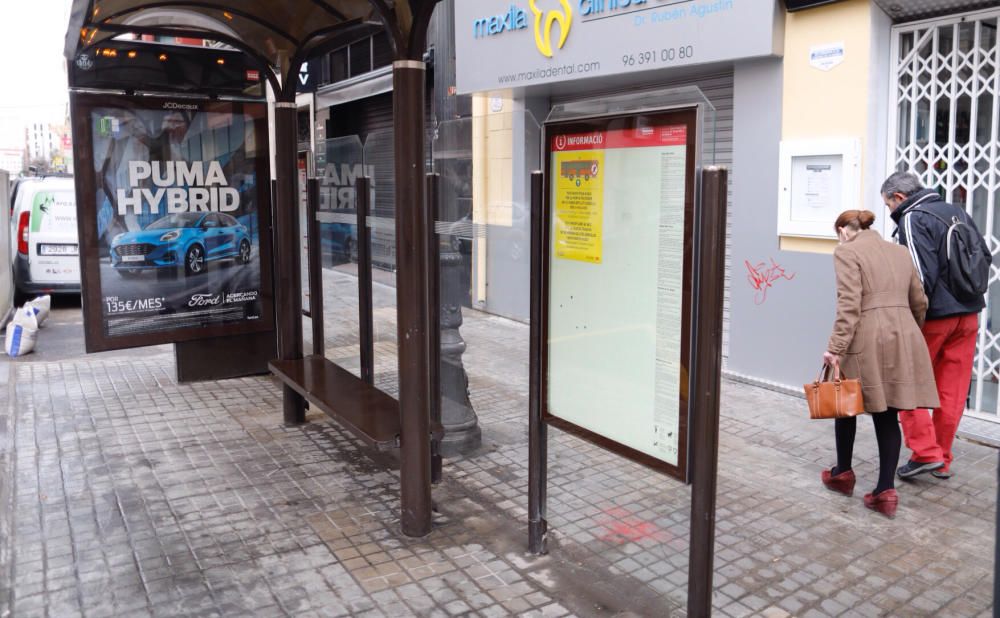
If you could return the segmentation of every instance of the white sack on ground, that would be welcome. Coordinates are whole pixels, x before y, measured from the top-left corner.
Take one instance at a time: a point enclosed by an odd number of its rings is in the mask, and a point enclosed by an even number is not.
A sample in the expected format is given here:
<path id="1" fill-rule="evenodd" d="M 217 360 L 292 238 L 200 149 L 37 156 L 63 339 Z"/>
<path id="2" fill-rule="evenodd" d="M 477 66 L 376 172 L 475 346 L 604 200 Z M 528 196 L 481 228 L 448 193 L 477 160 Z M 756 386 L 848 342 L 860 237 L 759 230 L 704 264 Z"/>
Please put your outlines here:
<path id="1" fill-rule="evenodd" d="M 26 305 L 17 311 L 7 328 L 5 339 L 5 352 L 12 357 L 18 357 L 32 352 L 35 347 L 38 329 L 38 323 L 34 309 Z"/>
<path id="2" fill-rule="evenodd" d="M 35 314 L 38 324 L 40 328 L 47 318 L 50 312 L 51 306 L 51 295 L 43 295 L 35 298 L 24 305 L 27 307 L 31 307 Z"/>

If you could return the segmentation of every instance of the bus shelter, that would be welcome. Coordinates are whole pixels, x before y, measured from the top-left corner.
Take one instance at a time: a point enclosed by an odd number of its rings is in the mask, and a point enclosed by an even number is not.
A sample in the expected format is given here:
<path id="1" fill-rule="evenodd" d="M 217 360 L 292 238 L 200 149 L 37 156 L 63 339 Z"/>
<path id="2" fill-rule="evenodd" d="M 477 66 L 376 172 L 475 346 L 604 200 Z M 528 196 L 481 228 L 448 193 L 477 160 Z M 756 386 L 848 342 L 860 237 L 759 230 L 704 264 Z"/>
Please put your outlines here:
<path id="1" fill-rule="evenodd" d="M 139 37 L 185 37 L 213 41 L 246 54 L 273 95 L 275 178 L 272 231 L 273 303 L 278 357 L 271 367 L 284 382 L 283 409 L 285 422 L 304 423 L 306 399 L 340 420 L 343 425 L 371 444 L 385 443 L 385 435 L 397 436 L 400 455 L 401 522 L 404 535 L 421 536 L 431 531 L 432 442 L 439 396 L 434 369 L 437 365 L 437 276 L 431 208 L 425 192 L 425 64 L 423 60 L 428 26 L 436 0 L 73 0 L 65 51 L 68 63 L 86 68 L 96 51 L 127 34 Z M 393 48 L 393 96 L 396 222 L 399 395 L 398 405 L 387 404 L 376 389 L 360 378 L 331 373 L 325 365 L 308 362 L 303 349 L 302 290 L 296 149 L 296 78 L 303 63 L 344 44 L 352 38 L 384 29 Z M 92 157 L 74 139 L 76 159 Z M 80 111 L 74 103 L 74 130 L 81 126 Z M 324 406 L 333 391 L 341 402 Z M 121 90 L 141 90 L 122 83 Z"/>

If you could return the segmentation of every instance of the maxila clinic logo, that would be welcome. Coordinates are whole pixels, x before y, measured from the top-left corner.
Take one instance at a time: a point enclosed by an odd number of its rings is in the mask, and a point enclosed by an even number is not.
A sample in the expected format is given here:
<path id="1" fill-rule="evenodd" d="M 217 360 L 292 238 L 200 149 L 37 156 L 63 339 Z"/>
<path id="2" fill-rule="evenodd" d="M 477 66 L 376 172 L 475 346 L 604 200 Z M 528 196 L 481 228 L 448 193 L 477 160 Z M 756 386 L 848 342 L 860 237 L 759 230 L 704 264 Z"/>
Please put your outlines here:
<path id="1" fill-rule="evenodd" d="M 563 47 L 571 30 L 573 18 L 573 11 L 569 0 L 559 0 L 561 9 L 544 10 L 538 7 L 538 2 L 543 0 L 529 0 L 529 8 L 533 16 L 534 36 L 536 47 L 542 55 L 552 59 L 555 50 Z M 511 4 L 506 13 L 476 19 L 473 24 L 474 38 L 488 37 L 529 28 L 527 12 L 519 6 Z M 558 25 L 558 38 L 555 38 L 556 25 Z"/>
<path id="2" fill-rule="evenodd" d="M 560 0 L 563 11 L 551 10 L 544 12 L 537 8 L 535 0 L 529 0 L 529 4 L 534 16 L 534 33 L 536 46 L 543 55 L 549 58 L 553 57 L 552 36 L 554 26 L 557 22 L 561 28 L 558 41 L 558 49 L 562 48 L 566 41 L 572 24 L 572 8 L 567 0 Z"/>

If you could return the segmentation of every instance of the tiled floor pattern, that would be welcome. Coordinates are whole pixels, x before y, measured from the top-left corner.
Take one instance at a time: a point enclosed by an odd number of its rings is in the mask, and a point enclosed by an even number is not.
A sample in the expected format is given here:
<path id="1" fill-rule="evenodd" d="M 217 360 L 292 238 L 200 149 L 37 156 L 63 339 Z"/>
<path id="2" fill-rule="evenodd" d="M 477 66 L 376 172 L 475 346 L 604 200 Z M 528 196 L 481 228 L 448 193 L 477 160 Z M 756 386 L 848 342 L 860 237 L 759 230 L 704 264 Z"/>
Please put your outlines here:
<path id="1" fill-rule="evenodd" d="M 471 394 L 483 429 L 484 446 L 471 456 L 446 463 L 444 483 L 435 488 L 435 531 L 422 540 L 399 534 L 398 471 L 391 456 L 372 453 L 324 417 L 313 413 L 303 427 L 282 426 L 279 388 L 267 377 L 186 386 L 174 383 L 170 356 L 43 363 L 16 367 L 12 590 L 6 590 L 13 616 L 262 615 L 370 616 L 521 615 L 684 615 L 690 489 L 557 431 L 551 431 L 548 517 L 551 531 L 549 556 L 534 557 L 525 553 L 527 467 L 526 402 L 527 326 L 500 318 L 467 311 L 464 335 Z M 951 481 L 919 480 L 902 486 L 900 515 L 892 522 L 865 511 L 860 501 L 827 493 L 818 482 L 819 470 L 833 459 L 831 427 L 803 418 L 802 401 L 745 385 L 724 383 L 715 590 L 717 616 L 986 616 L 992 608 L 992 567 L 997 451 L 961 441 Z M 354 279 L 327 271 L 327 354 L 350 367 L 358 351 L 348 324 L 357 313 L 349 293 Z M 395 387 L 392 289 L 376 285 L 378 383 L 391 392 Z M 875 451 L 872 430 L 861 424 L 856 464 L 860 490 L 874 484 Z"/>

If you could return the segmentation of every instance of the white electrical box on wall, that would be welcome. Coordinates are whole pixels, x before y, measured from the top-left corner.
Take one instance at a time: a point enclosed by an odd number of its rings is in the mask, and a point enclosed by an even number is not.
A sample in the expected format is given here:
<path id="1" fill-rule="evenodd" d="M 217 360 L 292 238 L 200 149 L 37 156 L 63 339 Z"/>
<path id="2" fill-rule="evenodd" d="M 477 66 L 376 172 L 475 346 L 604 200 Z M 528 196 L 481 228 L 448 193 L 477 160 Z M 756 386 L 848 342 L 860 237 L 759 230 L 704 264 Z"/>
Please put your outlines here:
<path id="1" fill-rule="evenodd" d="M 780 144 L 778 236 L 785 236 L 835 239 L 834 222 L 842 211 L 863 206 L 860 194 L 860 140 L 856 138 L 825 139 L 784 141 Z"/>

